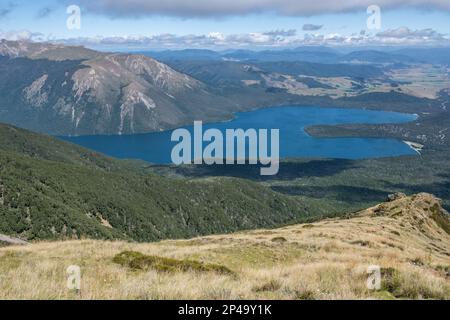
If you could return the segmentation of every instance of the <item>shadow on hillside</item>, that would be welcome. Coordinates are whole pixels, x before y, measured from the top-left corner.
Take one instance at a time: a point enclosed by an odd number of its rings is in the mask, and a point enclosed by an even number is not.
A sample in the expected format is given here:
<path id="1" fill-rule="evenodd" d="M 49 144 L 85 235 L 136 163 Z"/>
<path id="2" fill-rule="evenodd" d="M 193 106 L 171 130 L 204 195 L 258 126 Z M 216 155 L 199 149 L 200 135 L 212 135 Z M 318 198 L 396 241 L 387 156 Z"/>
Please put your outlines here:
<path id="1" fill-rule="evenodd" d="M 349 203 L 372 202 L 381 202 L 386 200 L 390 192 L 364 187 L 359 187 L 337 185 L 333 186 L 324 187 L 312 186 L 275 186 L 271 188 L 275 191 L 285 194 L 298 196 L 302 196 L 320 199 L 332 199 Z"/>
<path id="2" fill-rule="evenodd" d="M 398 183 L 394 184 L 387 181 L 384 181 L 385 184 L 389 189 L 398 190 L 407 194 L 415 194 L 424 192 L 432 194 L 444 201 L 443 207 L 448 211 L 450 211 L 450 174 L 440 174 L 436 176 L 446 180 L 439 182 L 417 185 L 402 183 Z"/>
<path id="3" fill-rule="evenodd" d="M 308 177 L 324 177 L 334 175 L 346 170 L 359 168 L 355 161 L 342 159 L 326 159 L 322 160 L 316 160 L 289 162 L 281 162 L 278 174 L 273 176 L 260 176 L 260 165 L 206 165 L 195 165 L 172 167 L 151 166 L 149 169 L 157 172 L 170 172 L 187 177 L 194 178 L 198 178 L 216 176 L 243 178 L 256 181 L 283 180 L 290 180 Z"/>

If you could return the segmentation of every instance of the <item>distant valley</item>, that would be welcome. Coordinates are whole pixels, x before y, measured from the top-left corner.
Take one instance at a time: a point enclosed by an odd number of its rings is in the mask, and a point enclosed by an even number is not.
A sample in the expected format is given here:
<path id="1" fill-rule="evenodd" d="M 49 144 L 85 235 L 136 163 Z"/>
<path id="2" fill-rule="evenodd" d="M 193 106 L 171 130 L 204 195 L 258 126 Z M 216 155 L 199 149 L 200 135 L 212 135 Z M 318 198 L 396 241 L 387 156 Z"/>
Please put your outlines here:
<path id="1" fill-rule="evenodd" d="M 450 0 L 335 1 L 279 0 L 204 1 L 174 0 L 33 1 L 2 0 L 0 10 L 0 299 L 89 300 L 150 300 L 153 307 L 171 318 L 276 317 L 304 309 L 305 303 L 278 303 L 288 300 L 450 300 L 450 46 Z M 323 310 L 315 303 L 310 306 L 315 315 Z M 167 305 L 159 300 L 176 300 Z"/>
<path id="2" fill-rule="evenodd" d="M 42 43 L 18 42 L 2 40 L 0 44 L 0 121 L 48 134 L 72 136 L 106 134 L 110 135 L 142 133 L 160 131 L 190 124 L 195 120 L 210 122 L 231 119 L 234 112 L 264 107 L 293 104 L 380 109 L 416 113 L 427 110 L 450 85 L 448 72 L 443 65 L 430 67 L 428 61 L 422 62 L 419 55 L 406 59 L 400 52 L 391 53 L 372 51 L 361 51 L 343 55 L 326 48 L 312 48 L 301 51 L 243 52 L 239 51 L 223 53 L 196 50 L 133 54 L 103 53 L 84 48 Z M 387 99 L 392 102 L 389 107 L 382 101 Z M 269 53 L 278 59 L 266 58 Z M 162 63 L 148 56 L 155 56 Z M 291 58 L 284 57 L 289 53 Z"/>
<path id="3" fill-rule="evenodd" d="M 405 59 L 405 53 L 362 51 L 342 54 L 326 49 L 308 49 L 310 57 L 321 57 L 316 51 L 324 51 L 327 58 L 317 62 L 298 52 L 297 59 L 280 59 L 286 53 L 272 51 L 280 60 L 256 57 L 256 53 L 246 52 L 253 57 L 229 57 L 207 51 L 159 52 L 156 60 L 144 54 L 124 54 L 99 52 L 80 47 L 71 47 L 54 44 L 1 41 L 0 46 L 0 121 L 8 124 L 1 125 L 0 212 L 2 216 L 0 232 L 30 240 L 85 238 L 151 240 L 186 237 L 308 221 L 359 210 L 384 200 L 388 194 L 395 192 L 413 193 L 428 192 L 442 198 L 444 207 L 450 209 L 449 176 L 450 143 L 448 129 L 450 124 L 448 65 L 438 49 L 433 61 L 421 61 L 418 56 Z M 284 158 L 277 177 L 261 178 L 253 166 L 160 166 L 137 161 L 119 161 L 53 138 L 17 128 L 58 136 L 117 135 L 156 132 L 191 124 L 195 120 L 214 122 L 232 118 L 235 112 L 285 105 L 348 108 L 393 111 L 418 115 L 418 120 L 406 123 L 362 123 L 314 125 L 305 128 L 309 134 L 319 137 L 355 137 L 392 138 L 422 145 L 421 155 L 362 160 L 311 158 Z"/>

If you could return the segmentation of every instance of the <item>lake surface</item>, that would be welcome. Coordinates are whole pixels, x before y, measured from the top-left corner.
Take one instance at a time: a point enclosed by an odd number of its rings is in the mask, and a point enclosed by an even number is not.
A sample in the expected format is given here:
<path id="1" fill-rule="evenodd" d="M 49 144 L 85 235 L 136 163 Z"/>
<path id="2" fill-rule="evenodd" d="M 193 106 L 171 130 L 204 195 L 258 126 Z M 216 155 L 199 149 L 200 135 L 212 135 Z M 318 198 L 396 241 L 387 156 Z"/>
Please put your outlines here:
<path id="1" fill-rule="evenodd" d="M 237 113 L 234 120 L 226 122 L 206 124 L 203 125 L 204 131 L 210 128 L 220 129 L 225 135 L 225 129 L 280 129 L 280 158 L 305 157 L 314 157 L 352 159 L 374 158 L 418 154 L 401 140 L 378 138 L 315 138 L 310 136 L 304 131 L 305 127 L 314 125 L 357 124 L 381 124 L 410 122 L 416 120 L 416 115 L 398 113 L 357 109 L 323 108 L 313 107 L 286 106 L 273 108 L 261 109 L 249 112 Z M 118 136 L 97 136 L 61 137 L 63 139 L 114 157 L 126 159 L 140 159 L 159 164 L 166 164 L 171 163 L 171 150 L 177 143 L 171 141 L 171 131 L 154 133 Z M 192 126 L 185 126 L 188 130 L 192 132 Z"/>

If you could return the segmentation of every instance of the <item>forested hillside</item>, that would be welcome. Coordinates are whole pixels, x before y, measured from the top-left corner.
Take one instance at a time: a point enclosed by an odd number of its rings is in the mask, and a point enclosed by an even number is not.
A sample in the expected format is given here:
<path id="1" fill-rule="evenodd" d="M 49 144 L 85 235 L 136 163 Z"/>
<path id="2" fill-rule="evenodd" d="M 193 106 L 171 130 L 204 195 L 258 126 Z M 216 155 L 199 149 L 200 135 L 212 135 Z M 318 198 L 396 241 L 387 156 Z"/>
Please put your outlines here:
<path id="1" fill-rule="evenodd" d="M 268 227 L 310 218 L 310 211 L 298 201 L 290 197 L 282 195 L 256 183 L 234 178 L 209 178 L 192 180 L 167 178 L 144 172 L 142 164 L 115 160 L 59 140 L 6 125 L 0 125 L 0 233 L 18 236 L 25 239 L 103 238 L 107 239 L 120 238 L 148 241 L 166 238 L 176 238 L 262 227 Z"/>

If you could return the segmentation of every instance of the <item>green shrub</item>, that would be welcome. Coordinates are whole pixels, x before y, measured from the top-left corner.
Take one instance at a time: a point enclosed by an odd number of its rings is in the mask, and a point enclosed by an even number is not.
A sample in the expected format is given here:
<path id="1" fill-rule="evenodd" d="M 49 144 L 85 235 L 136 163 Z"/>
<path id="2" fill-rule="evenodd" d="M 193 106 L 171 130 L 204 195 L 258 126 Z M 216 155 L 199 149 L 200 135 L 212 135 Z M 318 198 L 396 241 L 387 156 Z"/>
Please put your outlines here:
<path id="1" fill-rule="evenodd" d="M 275 237 L 270 241 L 278 243 L 282 243 L 287 242 L 287 239 L 283 237 Z"/>
<path id="2" fill-rule="evenodd" d="M 132 251 L 125 251 L 118 254 L 113 258 L 113 262 L 132 269 L 135 270 L 144 270 L 153 269 L 157 271 L 168 272 L 184 272 L 188 271 L 201 272 L 212 272 L 229 275 L 234 275 L 235 273 L 226 267 L 221 265 L 211 264 L 205 264 L 201 262 L 190 260 L 180 260 L 162 257 L 145 255 L 141 253 Z"/>
<path id="3" fill-rule="evenodd" d="M 394 268 L 381 268 L 382 280 L 382 290 L 389 292 L 396 298 L 411 299 L 449 299 L 449 294 L 448 287 L 438 288 L 434 288 L 429 285 L 425 279 L 421 279 L 420 274 L 404 274 Z"/>
<path id="4" fill-rule="evenodd" d="M 313 291 L 309 290 L 304 290 L 306 291 L 300 291 L 296 292 L 295 296 L 296 300 L 316 300 L 315 294 Z"/>
<path id="5" fill-rule="evenodd" d="M 386 291 L 392 294 L 396 297 L 398 297 L 398 296 L 401 291 L 401 284 L 400 273 L 397 269 L 389 267 L 390 268 L 382 268 L 381 270 L 382 282 L 382 290 Z"/>
<path id="6" fill-rule="evenodd" d="M 281 284 L 279 281 L 275 280 L 270 280 L 270 281 L 258 287 L 254 287 L 253 291 L 258 292 L 273 292 L 278 290 L 281 288 Z"/>

